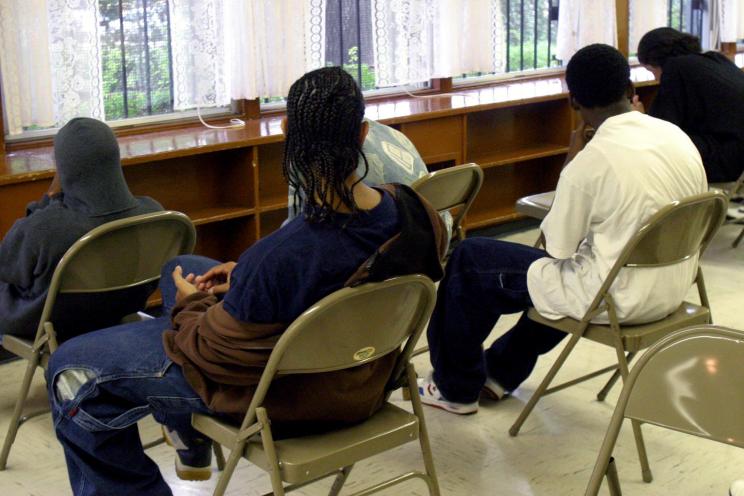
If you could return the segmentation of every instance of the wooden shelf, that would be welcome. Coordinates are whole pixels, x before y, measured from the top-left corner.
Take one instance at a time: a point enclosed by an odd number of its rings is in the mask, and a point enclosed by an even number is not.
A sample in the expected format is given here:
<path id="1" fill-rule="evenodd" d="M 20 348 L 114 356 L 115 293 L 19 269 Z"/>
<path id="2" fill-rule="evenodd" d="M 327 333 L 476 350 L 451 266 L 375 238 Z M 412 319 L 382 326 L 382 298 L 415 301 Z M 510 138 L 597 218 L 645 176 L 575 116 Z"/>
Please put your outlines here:
<path id="1" fill-rule="evenodd" d="M 200 225 L 227 220 L 250 216 L 255 214 L 255 209 L 250 208 L 232 207 L 208 207 L 191 210 L 185 212 L 191 219 L 194 225 Z"/>
<path id="2" fill-rule="evenodd" d="M 512 150 L 500 151 L 481 154 L 476 154 L 467 157 L 467 161 L 477 163 L 483 168 L 502 166 L 547 157 L 562 155 L 568 153 L 568 147 L 564 144 L 540 143 L 533 146 L 520 148 Z"/>
<path id="3" fill-rule="evenodd" d="M 280 202 L 264 205 L 259 208 L 259 212 L 263 213 L 266 212 L 272 212 L 281 210 L 285 210 L 289 207 L 287 201 Z"/>

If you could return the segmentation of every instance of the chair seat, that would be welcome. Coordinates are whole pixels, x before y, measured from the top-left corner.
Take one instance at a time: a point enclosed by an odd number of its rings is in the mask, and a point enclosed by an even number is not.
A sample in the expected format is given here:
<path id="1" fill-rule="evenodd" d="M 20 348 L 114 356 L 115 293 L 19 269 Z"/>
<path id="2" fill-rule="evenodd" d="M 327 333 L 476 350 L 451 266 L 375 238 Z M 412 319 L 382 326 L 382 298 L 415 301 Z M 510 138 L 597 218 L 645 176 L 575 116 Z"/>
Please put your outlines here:
<path id="1" fill-rule="evenodd" d="M 636 351 L 646 348 L 673 331 L 689 326 L 710 323 L 710 311 L 706 308 L 684 301 L 677 310 L 662 320 L 638 325 L 621 325 L 622 340 L 626 351 Z M 532 307 L 528 312 L 528 317 L 532 320 L 567 333 L 577 334 L 580 322 L 574 319 L 566 318 L 555 320 L 546 319 Z M 613 347 L 615 343 L 612 330 L 609 325 L 595 324 L 590 324 L 582 337 Z"/>
<path id="2" fill-rule="evenodd" d="M 528 196 L 518 199 L 515 205 L 515 210 L 519 213 L 537 219 L 543 219 L 547 214 L 553 202 L 555 194 L 555 191 L 551 191 L 543 193 Z"/>
<path id="3" fill-rule="evenodd" d="M 418 438 L 419 429 L 418 420 L 414 415 L 388 402 L 379 412 L 363 423 L 323 434 L 306 436 L 275 441 L 282 480 L 288 483 L 300 483 L 313 480 L 369 457 L 406 443 Z M 206 415 L 195 414 L 192 418 L 192 424 L 198 430 L 228 448 L 232 446 L 239 429 L 235 426 L 228 424 Z M 256 465 L 267 471 L 271 470 L 259 436 L 255 436 L 248 444 L 243 456 Z"/>

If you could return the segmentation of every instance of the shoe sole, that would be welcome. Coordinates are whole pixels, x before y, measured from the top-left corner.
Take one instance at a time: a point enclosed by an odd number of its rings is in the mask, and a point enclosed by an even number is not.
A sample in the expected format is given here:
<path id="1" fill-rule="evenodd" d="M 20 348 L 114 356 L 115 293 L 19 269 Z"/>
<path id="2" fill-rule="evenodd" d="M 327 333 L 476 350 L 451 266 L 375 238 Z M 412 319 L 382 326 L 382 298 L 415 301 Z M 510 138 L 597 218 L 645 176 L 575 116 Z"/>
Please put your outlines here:
<path id="1" fill-rule="evenodd" d="M 452 408 L 445 404 L 437 402 L 428 402 L 421 396 L 421 402 L 426 405 L 440 409 L 454 414 L 463 415 L 470 415 L 474 414 L 478 412 L 478 408 L 468 411 L 464 411 Z"/>
<path id="2" fill-rule="evenodd" d="M 212 475 L 211 467 L 193 467 L 180 464 L 180 461 L 176 453 L 175 460 L 175 471 L 178 478 L 185 481 L 205 481 L 210 479 Z M 165 427 L 161 426 L 165 443 L 172 448 L 174 446 L 166 432 Z"/>

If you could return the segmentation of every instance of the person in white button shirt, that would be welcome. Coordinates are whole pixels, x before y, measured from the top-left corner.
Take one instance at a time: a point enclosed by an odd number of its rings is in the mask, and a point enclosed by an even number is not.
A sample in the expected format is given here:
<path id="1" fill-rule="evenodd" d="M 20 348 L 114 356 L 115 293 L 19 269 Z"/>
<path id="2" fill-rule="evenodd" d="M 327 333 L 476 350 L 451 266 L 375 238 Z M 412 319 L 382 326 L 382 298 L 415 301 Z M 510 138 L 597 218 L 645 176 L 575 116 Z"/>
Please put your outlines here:
<path id="1" fill-rule="evenodd" d="M 538 357 L 555 347 L 566 334 L 522 317 L 515 326 L 484 352 L 482 344 L 502 314 L 521 312 L 532 306 L 547 318 L 582 317 L 627 241 L 651 215 L 670 202 L 708 190 L 700 154 L 688 136 L 674 124 L 631 110 L 633 92 L 628 63 L 616 48 L 597 44 L 580 49 L 567 65 L 566 78 L 573 107 L 580 112 L 585 125 L 573 132 L 567 165 L 560 175 L 553 206 L 541 225 L 546 250 L 485 238 L 466 239 L 454 250 L 438 292 L 437 304 L 427 331 L 433 372 L 429 378 L 420 380 L 419 389 L 423 402 L 458 414 L 476 413 L 480 394 L 496 399 L 517 388 L 531 373 Z M 641 323 L 661 319 L 678 308 L 695 277 L 698 257 L 670 266 L 645 270 L 623 269 L 611 289 L 621 323 Z M 597 131 L 587 144 L 586 129 L 590 127 Z M 596 322 L 607 322 L 606 315 L 599 315 Z"/>

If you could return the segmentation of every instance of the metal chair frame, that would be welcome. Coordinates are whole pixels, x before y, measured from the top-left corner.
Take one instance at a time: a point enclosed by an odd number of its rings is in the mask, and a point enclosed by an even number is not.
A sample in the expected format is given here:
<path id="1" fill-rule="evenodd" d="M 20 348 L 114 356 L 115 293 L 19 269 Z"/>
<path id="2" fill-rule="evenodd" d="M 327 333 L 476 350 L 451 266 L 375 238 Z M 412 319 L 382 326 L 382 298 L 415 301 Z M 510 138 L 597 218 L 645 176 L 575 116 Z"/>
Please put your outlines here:
<path id="1" fill-rule="evenodd" d="M 624 420 L 628 418 L 635 422 L 643 422 L 743 448 L 742 429 L 737 426 L 733 435 L 731 426 L 722 421 L 718 413 L 720 408 L 731 409 L 730 397 L 740 397 L 740 380 L 729 378 L 722 386 L 722 390 L 711 393 L 719 404 L 706 404 L 706 398 L 695 398 L 700 407 L 686 410 L 681 415 L 669 415 L 670 412 L 679 414 L 679 407 L 669 404 L 667 395 L 653 388 L 655 382 L 660 382 L 658 374 L 667 370 L 668 356 L 685 356 L 694 348 L 690 358 L 700 358 L 704 349 L 706 360 L 716 361 L 715 373 L 708 370 L 708 374 L 719 376 L 723 372 L 718 370 L 720 362 L 710 348 L 717 348 L 730 354 L 729 361 L 736 356 L 744 360 L 744 331 L 704 325 L 684 329 L 671 334 L 659 341 L 644 354 L 630 372 L 624 384 L 586 489 L 585 496 L 597 496 L 603 477 L 607 478 L 610 494 L 614 496 L 621 496 L 620 484 L 614 464 L 612 453 Z M 696 424 L 704 423 L 701 415 L 705 416 L 706 428 L 715 424 L 715 433 Z M 649 407 L 647 394 L 655 392 L 653 407 Z M 676 358 L 673 363 L 679 363 L 680 359 Z M 734 365 L 737 372 L 741 367 Z M 709 366 L 703 362 L 702 367 Z M 726 401 L 725 406 L 720 403 Z"/>
<path id="2" fill-rule="evenodd" d="M 597 397 L 601 402 L 619 377 L 626 379 L 628 375 L 628 364 L 642 347 L 652 344 L 630 343 L 626 332 L 633 326 L 622 326 L 618 320 L 616 306 L 610 291 L 617 276 L 623 268 L 659 267 L 679 263 L 703 252 L 724 220 L 727 200 L 720 192 L 706 192 L 673 203 L 661 209 L 648 220 L 628 242 L 581 320 L 566 318 L 556 321 L 544 318 L 533 309 L 529 309 L 528 318 L 571 334 L 570 339 L 508 432 L 515 437 L 541 397 L 590 379 L 609 371 L 615 372 Z M 578 342 L 583 337 L 614 347 L 617 355 L 617 364 L 553 387 L 547 388 Z M 653 324 L 657 326 L 667 322 L 680 323 L 679 327 L 711 322 L 710 307 L 705 288 L 702 272 L 699 267 L 695 281 L 697 285 L 702 307 L 683 302 L 677 312 Z M 664 249 L 658 248 L 660 239 L 667 233 L 663 229 L 670 222 L 675 232 L 690 233 L 682 230 L 688 226 L 677 217 L 680 213 L 707 207 L 707 217 L 700 221 L 698 237 L 693 236 L 666 244 Z M 639 422 L 632 422 L 644 480 L 649 483 L 652 479 Z M 609 325 L 592 325 L 591 320 L 605 312 L 609 315 Z"/>
<path id="3" fill-rule="evenodd" d="M 262 468 L 270 473 L 273 495 L 277 496 L 330 476 L 336 476 L 329 495 L 338 496 L 355 462 L 419 438 L 426 471 L 408 472 L 357 492 L 353 496 L 368 495 L 417 477 L 427 483 L 428 493 L 439 496 L 439 488 L 430 448 L 423 410 L 418 394 L 411 396 L 413 415 L 386 402 L 392 390 L 404 384 L 416 389 L 416 374 L 409 360 L 415 345 L 426 324 L 435 304 L 436 290 L 433 282 L 423 275 L 410 275 L 339 290 L 318 302 L 296 319 L 282 335 L 271 354 L 240 428 L 235 428 L 212 416 L 193 414 L 192 423 L 197 430 L 212 438 L 219 437 L 222 444 L 232 449 L 213 495 L 220 496 L 224 494 L 238 461 L 243 458 L 256 462 L 255 455 L 265 463 Z M 263 405 L 272 382 L 278 376 L 336 371 L 368 363 L 399 349 L 403 346 L 395 365 L 383 409 L 361 424 L 315 436 L 281 440 L 278 446 L 273 437 L 270 414 Z M 316 466 L 306 472 L 304 468 L 290 469 L 282 457 L 282 447 L 290 443 L 303 443 L 307 451 L 308 438 L 322 442 L 329 435 L 339 434 L 362 432 L 365 440 L 354 446 L 353 454 L 347 454 L 343 459 L 333 458 L 327 465 L 338 462 L 337 469 L 325 472 Z M 391 305 L 401 305 L 395 298 L 402 291 L 415 302 L 405 310 L 404 322 L 396 323 L 397 329 L 389 328 L 380 333 L 371 332 L 375 322 L 362 323 L 363 329 L 345 324 L 343 329 L 333 330 L 327 319 L 345 305 L 368 300 L 377 292 L 379 296 L 369 311 L 377 315 L 388 315 Z M 403 438 L 385 443 L 380 432 L 369 433 L 365 428 L 381 414 L 403 417 L 412 430 Z M 330 457 L 319 455 L 326 462 Z M 284 487 L 287 478 L 292 484 Z"/>
<path id="4" fill-rule="evenodd" d="M 94 287 L 81 280 L 74 274 L 87 250 L 97 246 L 106 240 L 108 236 L 115 235 L 123 230 L 154 223 L 168 223 L 180 230 L 179 237 L 169 251 L 169 257 L 192 252 L 195 244 L 196 232 L 191 220 L 183 213 L 171 211 L 162 211 L 117 220 L 98 226 L 83 236 L 70 247 L 60 260 L 53 274 L 35 336 L 33 341 L 13 336 L 4 336 L 4 347 L 9 351 L 28 361 L 0 456 L 0 470 L 5 470 L 9 454 L 19 428 L 25 422 L 32 418 L 45 413 L 50 410 L 34 412 L 24 416 L 23 411 L 35 371 L 39 366 L 46 370 L 50 355 L 57 349 L 58 345 L 56 332 L 51 318 L 58 295 L 65 294 L 81 294 L 102 293 L 138 287 L 160 279 L 160 271 L 149 274 L 145 277 L 123 283 L 119 280 L 113 287 L 101 282 L 107 279 L 107 271 L 117 264 L 101 268 L 100 285 Z M 162 260 L 156 265 L 161 265 L 168 260 Z M 112 279 L 122 279 L 118 275 Z"/>

